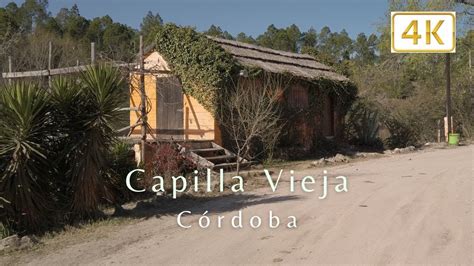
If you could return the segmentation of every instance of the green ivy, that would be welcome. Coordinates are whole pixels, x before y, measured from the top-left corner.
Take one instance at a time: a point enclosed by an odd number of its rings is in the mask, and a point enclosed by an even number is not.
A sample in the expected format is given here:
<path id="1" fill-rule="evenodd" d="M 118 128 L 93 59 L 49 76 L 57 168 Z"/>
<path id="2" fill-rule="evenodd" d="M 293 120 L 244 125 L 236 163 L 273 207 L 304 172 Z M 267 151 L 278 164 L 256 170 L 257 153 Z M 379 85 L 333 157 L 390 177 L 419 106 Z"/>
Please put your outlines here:
<path id="1" fill-rule="evenodd" d="M 229 53 L 225 52 L 223 48 L 208 38 L 189 27 L 179 27 L 173 24 L 166 24 L 159 30 L 156 40 L 157 49 L 170 64 L 170 67 L 174 73 L 178 75 L 183 85 L 184 92 L 192 96 L 210 112 L 215 114 L 217 104 L 217 100 L 224 91 L 232 85 L 233 79 L 237 74 L 239 69 L 238 64 Z"/>

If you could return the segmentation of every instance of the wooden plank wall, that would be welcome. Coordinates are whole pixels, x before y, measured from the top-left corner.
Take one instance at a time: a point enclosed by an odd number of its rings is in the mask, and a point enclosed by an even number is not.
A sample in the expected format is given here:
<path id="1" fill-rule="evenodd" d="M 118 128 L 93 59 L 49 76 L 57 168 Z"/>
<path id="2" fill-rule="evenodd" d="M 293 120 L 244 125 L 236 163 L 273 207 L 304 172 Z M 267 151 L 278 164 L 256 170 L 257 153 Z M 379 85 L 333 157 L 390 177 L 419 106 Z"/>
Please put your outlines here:
<path id="1" fill-rule="evenodd" d="M 216 125 L 215 120 L 211 113 L 204 108 L 196 99 L 188 95 L 184 95 L 184 127 L 185 139 L 190 140 L 214 140 L 219 142 L 221 140 L 216 140 Z"/>
<path id="2" fill-rule="evenodd" d="M 148 121 L 151 128 L 151 132 L 157 132 L 160 128 L 169 129 L 181 126 L 184 130 L 184 139 L 189 140 L 212 140 L 220 143 L 220 134 L 216 134 L 217 125 L 215 120 L 211 113 L 204 108 L 196 99 L 189 95 L 183 94 L 182 103 L 182 110 L 181 114 L 173 115 L 175 117 L 181 117 L 182 121 L 181 125 L 175 122 L 168 123 L 168 121 L 164 122 L 163 126 L 160 125 L 160 120 L 167 116 L 171 109 L 180 109 L 175 106 L 167 108 L 159 104 L 158 93 L 160 93 L 159 82 L 156 76 L 148 73 L 145 77 L 145 88 L 149 101 L 149 107 L 151 111 L 148 115 Z M 130 99 L 130 108 L 139 108 L 140 96 L 137 90 L 132 89 Z M 136 111 L 130 111 L 130 126 L 137 122 L 138 116 Z M 138 84 L 138 75 L 132 74 L 131 83 L 132 88 L 137 88 Z M 140 125 L 133 130 L 133 135 L 140 134 Z"/>

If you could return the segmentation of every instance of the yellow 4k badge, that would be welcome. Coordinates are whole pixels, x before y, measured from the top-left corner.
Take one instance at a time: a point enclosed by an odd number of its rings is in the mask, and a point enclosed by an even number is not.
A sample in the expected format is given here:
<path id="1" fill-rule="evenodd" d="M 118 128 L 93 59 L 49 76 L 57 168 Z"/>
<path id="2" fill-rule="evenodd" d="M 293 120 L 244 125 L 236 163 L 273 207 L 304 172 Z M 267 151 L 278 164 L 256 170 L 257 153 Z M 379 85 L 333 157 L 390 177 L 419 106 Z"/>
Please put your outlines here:
<path id="1" fill-rule="evenodd" d="M 391 49 L 392 53 L 454 53 L 456 46 L 456 16 L 455 12 L 391 12 Z"/>

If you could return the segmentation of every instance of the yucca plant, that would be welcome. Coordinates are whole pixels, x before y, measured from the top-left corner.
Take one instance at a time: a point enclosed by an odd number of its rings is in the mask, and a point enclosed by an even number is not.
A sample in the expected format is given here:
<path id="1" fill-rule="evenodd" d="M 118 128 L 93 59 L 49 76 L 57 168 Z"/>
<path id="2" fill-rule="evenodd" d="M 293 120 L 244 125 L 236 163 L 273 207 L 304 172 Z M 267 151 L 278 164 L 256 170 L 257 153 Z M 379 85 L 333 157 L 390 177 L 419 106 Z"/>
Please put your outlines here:
<path id="1" fill-rule="evenodd" d="M 58 108 L 63 110 L 66 131 L 65 159 L 68 171 L 68 175 L 70 182 L 70 192 L 71 196 L 70 205 L 72 213 L 84 217 L 91 217 L 95 215 L 104 192 L 105 181 L 103 172 L 107 170 L 107 156 L 110 148 L 116 140 L 114 126 L 118 121 L 120 116 L 119 109 L 123 99 L 123 80 L 117 69 L 103 65 L 89 67 L 76 81 L 57 80 L 54 84 L 53 97 L 57 104 Z"/>
<path id="2" fill-rule="evenodd" d="M 130 170 L 136 168 L 136 163 L 133 157 L 133 151 L 129 148 L 131 148 L 130 144 L 122 141 L 119 141 L 110 148 L 108 156 L 108 170 L 104 172 L 104 176 L 108 193 L 106 193 L 107 201 L 114 204 L 116 215 L 124 211 L 120 205 L 132 199 L 134 193 L 129 190 L 126 185 L 125 179 L 124 177 L 128 174 Z"/>
<path id="3" fill-rule="evenodd" d="M 358 100 L 352 107 L 347 116 L 349 136 L 352 140 L 358 144 L 363 145 L 371 146 L 380 148 L 382 144 L 381 140 L 378 137 L 380 126 L 379 127 L 380 120 L 379 115 L 375 108 L 368 103 L 362 100 Z"/>
<path id="4" fill-rule="evenodd" d="M 72 172 L 71 166 L 74 165 L 73 157 L 74 147 L 78 138 L 82 137 L 84 128 L 83 121 L 87 106 L 87 102 L 80 89 L 78 82 L 74 79 L 60 76 L 54 79 L 50 90 L 53 117 L 58 136 L 52 148 L 57 151 L 52 159 L 57 167 L 58 172 L 62 174 L 57 177 L 56 184 L 58 207 L 63 211 L 69 211 L 74 191 L 71 186 Z"/>
<path id="5" fill-rule="evenodd" d="M 52 209 L 50 190 L 51 182 L 50 178 L 52 169 L 50 163 L 47 159 L 48 155 L 48 142 L 51 135 L 51 123 L 48 102 L 48 95 L 46 91 L 33 84 L 25 83 L 14 83 L 0 89 L 0 193 L 4 199 L 4 215 L 2 223 L 10 226 L 19 231 L 35 231 L 44 226 L 48 216 Z"/>

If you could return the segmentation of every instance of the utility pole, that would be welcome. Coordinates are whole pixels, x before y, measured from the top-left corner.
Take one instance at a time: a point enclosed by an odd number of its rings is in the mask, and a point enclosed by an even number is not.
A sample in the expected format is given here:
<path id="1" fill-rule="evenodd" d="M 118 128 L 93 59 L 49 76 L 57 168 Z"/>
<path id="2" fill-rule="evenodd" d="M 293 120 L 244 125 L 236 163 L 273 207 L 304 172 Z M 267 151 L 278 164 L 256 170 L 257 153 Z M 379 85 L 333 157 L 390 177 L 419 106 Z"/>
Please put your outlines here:
<path id="1" fill-rule="evenodd" d="M 469 66 L 469 75 L 470 85 L 471 103 L 471 114 L 473 118 L 474 116 L 474 87 L 472 81 L 472 67 L 471 48 L 469 51 L 469 62 L 468 60 Z"/>
<path id="2" fill-rule="evenodd" d="M 446 66 L 445 70 L 446 76 L 446 111 L 448 130 L 447 135 L 449 140 L 449 133 L 452 133 L 453 131 L 451 120 L 451 115 L 452 117 L 451 110 L 451 80 L 450 57 L 450 53 L 446 53 Z"/>
<path id="3" fill-rule="evenodd" d="M 145 163 L 146 136 L 147 126 L 146 100 L 145 88 L 144 81 L 144 60 L 143 37 L 144 36 L 140 35 L 139 44 L 139 61 L 140 79 L 139 83 L 140 97 L 141 127 L 141 163 Z"/>

